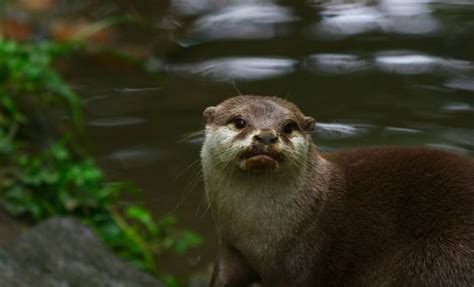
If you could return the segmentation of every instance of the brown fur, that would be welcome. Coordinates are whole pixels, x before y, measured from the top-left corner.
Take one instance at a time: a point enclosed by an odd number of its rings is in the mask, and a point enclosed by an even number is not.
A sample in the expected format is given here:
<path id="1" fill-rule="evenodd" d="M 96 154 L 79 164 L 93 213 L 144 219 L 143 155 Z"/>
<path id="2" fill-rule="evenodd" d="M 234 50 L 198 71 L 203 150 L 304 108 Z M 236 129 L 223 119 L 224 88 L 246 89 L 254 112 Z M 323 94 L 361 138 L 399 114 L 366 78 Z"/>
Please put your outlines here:
<path id="1" fill-rule="evenodd" d="M 258 281 L 264 286 L 461 286 L 474 286 L 474 160 L 449 152 L 425 148 L 377 147 L 322 154 L 312 145 L 308 157 L 309 163 L 303 185 L 303 194 L 294 198 L 290 208 L 299 208 L 297 215 L 288 229 L 290 234 L 283 240 L 270 244 L 276 255 L 273 260 L 255 265 L 223 235 L 220 239 L 220 250 L 211 286 L 248 286 L 251 282 Z M 244 97 L 230 99 L 203 116 L 208 124 L 225 125 L 231 116 L 242 109 L 267 116 L 280 115 L 279 106 L 291 110 L 295 119 L 300 125 L 309 124 L 313 120 L 303 115 L 295 105 L 277 98 Z M 217 221 L 218 229 L 227 229 Z M 268 124 L 275 122 L 269 119 Z"/>

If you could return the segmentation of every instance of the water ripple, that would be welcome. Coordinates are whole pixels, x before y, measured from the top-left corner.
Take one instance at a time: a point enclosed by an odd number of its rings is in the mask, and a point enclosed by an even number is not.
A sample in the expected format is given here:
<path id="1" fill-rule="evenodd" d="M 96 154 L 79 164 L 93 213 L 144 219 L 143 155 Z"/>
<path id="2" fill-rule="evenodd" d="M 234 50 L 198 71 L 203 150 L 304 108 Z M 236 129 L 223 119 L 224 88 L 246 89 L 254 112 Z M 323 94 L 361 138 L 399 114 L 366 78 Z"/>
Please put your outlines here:
<path id="1" fill-rule="evenodd" d="M 116 166 L 120 166 L 125 169 L 132 168 L 136 168 L 146 166 L 155 162 L 160 158 L 160 155 L 156 149 L 150 147 L 142 146 L 135 146 L 137 147 L 132 147 L 115 151 L 106 156 L 101 161 L 111 162 Z"/>
<path id="2" fill-rule="evenodd" d="M 441 25 L 438 20 L 432 16 L 432 12 L 428 5 L 428 1 L 396 0 L 381 0 L 376 4 L 366 5 L 362 3 L 341 4 L 335 1 L 327 3 L 315 0 L 317 9 L 322 9 L 321 15 L 323 20 L 313 26 L 314 34 L 327 38 L 339 38 L 363 33 L 374 32 L 388 32 L 402 34 L 409 34 L 426 35 L 440 31 Z"/>
<path id="3" fill-rule="evenodd" d="M 315 126 L 315 134 L 323 138 L 343 138 L 357 136 L 364 134 L 375 127 L 373 125 L 365 124 L 353 124 L 331 123 L 324 123 L 318 122 Z"/>
<path id="4" fill-rule="evenodd" d="M 464 148 L 448 143 L 428 143 L 430 144 L 426 144 L 426 146 L 437 149 L 445 150 L 457 153 L 464 154 L 469 154 L 472 152 L 468 149 Z"/>
<path id="5" fill-rule="evenodd" d="M 472 150 L 474 147 L 474 130 L 465 128 L 448 128 L 450 129 L 445 129 L 445 130 L 442 134 L 443 137 L 453 143 L 464 146 L 468 147 Z"/>
<path id="6" fill-rule="evenodd" d="M 254 4 L 255 6 L 255 0 L 227 0 L 223 1 L 209 0 L 171 0 L 170 4 L 172 12 L 182 15 L 197 15 L 212 11 L 215 11 L 231 5 Z M 272 4 L 272 0 L 259 0 L 259 4 Z"/>
<path id="7" fill-rule="evenodd" d="M 247 57 L 233 57 L 231 58 L 223 58 L 206 61 L 195 64 L 160 64 L 152 68 L 153 69 L 171 73 L 175 73 L 185 75 L 197 75 L 213 79 L 219 81 L 248 80 L 257 80 L 273 78 L 285 75 L 294 71 L 296 63 L 295 60 L 284 58 L 269 58 Z"/>
<path id="8" fill-rule="evenodd" d="M 460 78 L 456 78 L 454 79 L 448 80 L 444 85 L 447 87 L 454 89 L 464 90 L 474 92 L 474 79 Z"/>
<path id="9" fill-rule="evenodd" d="M 121 93 L 137 93 L 155 91 L 163 89 L 160 87 L 150 87 L 146 88 L 116 88 L 112 90 Z"/>
<path id="10" fill-rule="evenodd" d="M 423 74 L 437 72 L 449 73 L 458 72 L 464 73 L 474 70 L 474 64 L 468 61 L 434 56 L 416 51 L 398 50 L 379 52 L 375 53 L 373 57 L 365 59 L 359 56 L 351 54 L 333 54 L 327 53 L 309 55 L 305 58 L 302 65 L 304 69 L 314 72 L 329 74 L 346 74 L 364 71 L 376 68 L 389 73 L 412 75 Z M 467 90 L 474 90 L 474 81 L 471 79 L 461 78 L 448 81 L 445 85 L 452 88 Z"/>
<path id="11" fill-rule="evenodd" d="M 203 16 L 196 21 L 186 38 L 179 42 L 184 46 L 190 46 L 205 42 L 217 40 L 240 39 L 267 39 L 272 38 L 286 31 L 276 24 L 290 23 L 299 19 L 294 16 L 290 9 L 271 4 L 242 3 L 244 4 L 234 4 L 207 15 Z"/>
<path id="12" fill-rule="evenodd" d="M 322 21 L 314 26 L 314 32 L 319 35 L 327 37 L 340 37 L 354 35 L 368 32 L 379 29 L 379 23 L 383 16 L 377 9 L 371 7 L 363 6 L 356 4 L 346 4 L 342 5 L 329 5 L 325 7 L 326 9 L 321 13 Z"/>
<path id="13" fill-rule="evenodd" d="M 437 70 L 444 71 L 464 71 L 471 70 L 473 67 L 472 62 L 454 59 L 448 59 L 422 54 L 417 52 L 405 51 L 387 51 L 385 52 L 377 53 L 375 56 L 375 65 L 383 71 L 393 73 L 414 75 L 412 74 L 421 74 Z"/>
<path id="14" fill-rule="evenodd" d="M 414 134 L 419 133 L 422 131 L 415 129 L 411 128 L 399 127 L 386 127 L 382 130 L 390 134 Z"/>
<path id="15" fill-rule="evenodd" d="M 449 103 L 442 107 L 442 110 L 446 112 L 470 112 L 474 111 L 474 107 L 472 105 L 465 103 L 461 103 L 455 102 L 453 103 Z"/>
<path id="16" fill-rule="evenodd" d="M 332 74 L 340 74 L 351 73 L 361 71 L 367 69 L 369 65 L 369 62 L 358 57 L 358 56 L 346 54 L 315 54 L 307 57 L 304 63 L 304 66 L 306 69 L 318 72 Z"/>

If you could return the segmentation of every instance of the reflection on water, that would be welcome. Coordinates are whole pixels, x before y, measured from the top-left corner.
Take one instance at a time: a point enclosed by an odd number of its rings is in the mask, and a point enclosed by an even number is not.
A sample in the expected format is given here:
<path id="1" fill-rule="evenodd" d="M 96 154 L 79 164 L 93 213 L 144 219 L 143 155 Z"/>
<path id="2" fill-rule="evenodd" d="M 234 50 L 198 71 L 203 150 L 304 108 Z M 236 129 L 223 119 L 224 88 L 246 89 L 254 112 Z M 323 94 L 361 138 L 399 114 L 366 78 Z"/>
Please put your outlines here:
<path id="1" fill-rule="evenodd" d="M 474 92 L 474 76 L 473 74 L 471 78 L 458 78 L 452 79 L 446 82 L 445 85 L 446 86 L 453 89 L 467 90 L 468 91 Z"/>
<path id="2" fill-rule="evenodd" d="M 159 158 L 159 153 L 157 150 L 150 147 L 142 146 L 133 147 L 120 150 L 114 151 L 99 160 L 104 164 L 117 166 L 123 169 L 128 170 L 131 168 L 141 168 L 145 166 L 150 165 L 157 161 Z"/>
<path id="3" fill-rule="evenodd" d="M 305 64 L 307 69 L 330 74 L 351 73 L 369 69 L 370 68 L 377 68 L 384 72 L 403 74 L 410 75 L 434 72 L 456 72 L 454 71 L 467 72 L 472 71 L 474 67 L 471 62 L 462 60 L 441 58 L 411 51 L 386 51 L 376 53 L 372 59 L 363 59 L 355 55 L 347 54 L 322 54 L 312 55 L 307 58 Z M 452 87 L 459 86 L 466 88 L 473 84 L 467 80 L 456 80 L 446 83 Z"/>
<path id="4" fill-rule="evenodd" d="M 363 59 L 355 55 L 347 54 L 316 54 L 307 56 L 300 65 L 309 71 L 331 74 L 341 74 L 358 72 L 372 68 L 376 68 L 384 72 L 411 75 L 435 72 L 468 72 L 473 70 L 472 62 L 455 59 L 447 59 L 409 51 L 385 51 L 377 53 L 371 58 Z M 209 60 L 193 64 L 166 64 L 150 61 L 149 70 L 184 75 L 196 75 L 219 81 L 258 80 L 283 76 L 296 71 L 298 61 L 290 59 L 280 58 L 233 57 Z M 461 89 L 472 89 L 472 81 L 460 79 L 447 82 L 447 87 L 457 87 Z"/>
<path id="5" fill-rule="evenodd" d="M 437 19 L 432 16 L 432 11 L 429 7 L 429 1 L 397 0 L 382 0 L 372 5 L 366 5 L 360 1 L 347 1 L 356 3 L 346 4 L 336 4 L 340 1 L 332 1 L 315 6 L 323 10 L 321 14 L 323 18 L 314 28 L 315 32 L 321 36 L 326 37 L 340 37 L 353 35 L 370 32 L 382 32 L 406 34 L 414 34 L 425 35 L 439 31 L 441 25 Z"/>
<path id="6" fill-rule="evenodd" d="M 465 146 L 467 150 L 472 149 L 474 148 L 474 130 L 472 129 L 459 129 L 452 128 L 450 129 L 445 129 L 442 134 L 444 138 L 450 142 L 457 144 L 460 146 Z"/>
<path id="7" fill-rule="evenodd" d="M 384 130 L 385 131 L 390 134 L 409 134 L 418 133 L 422 131 L 416 129 L 410 128 L 392 127 L 385 127 Z"/>
<path id="8" fill-rule="evenodd" d="M 368 7 L 364 5 L 328 5 L 321 14 L 323 18 L 320 23 L 317 23 L 314 28 L 317 35 L 329 37 L 346 36 L 374 31 L 379 29 L 383 16 L 379 10 L 373 7 Z"/>
<path id="9" fill-rule="evenodd" d="M 152 87 L 150 88 L 116 88 L 112 90 L 122 93 L 136 93 L 147 92 L 156 91 L 162 88 L 158 87 Z"/>
<path id="10" fill-rule="evenodd" d="M 444 111 L 449 112 L 469 112 L 474 111 L 474 107 L 472 105 L 465 103 L 447 103 L 443 108 Z"/>
<path id="11" fill-rule="evenodd" d="M 443 59 L 443 58 L 409 52 L 399 51 L 392 51 L 378 54 L 375 59 L 375 63 L 382 71 L 404 74 L 418 74 L 430 72 L 437 70 L 465 70 L 467 71 L 472 70 L 473 66 L 471 62 L 453 59 Z"/>
<path id="12" fill-rule="evenodd" d="M 332 138 L 339 138 L 356 136 L 360 136 L 368 132 L 369 130 L 374 128 L 374 125 L 353 124 L 331 123 L 316 123 L 315 128 L 315 135 L 318 139 L 323 138 L 329 139 Z"/>
<path id="13" fill-rule="evenodd" d="M 250 80 L 255 80 L 272 78 L 284 75 L 293 71 L 296 61 L 282 58 L 225 58 L 210 60 L 195 64 L 169 64 L 150 66 L 150 69 L 164 72 L 181 74 L 182 75 L 194 75 L 206 77 L 214 80 L 221 81 Z"/>
<path id="14" fill-rule="evenodd" d="M 369 62 L 354 55 L 346 54 L 315 54 L 307 57 L 304 64 L 307 69 L 316 71 L 324 73 L 335 74 L 350 73 L 364 70 L 369 67 Z"/>
<path id="15" fill-rule="evenodd" d="M 454 150 L 474 156 L 474 7 L 473 2 L 413 0 L 366 0 L 301 1 L 185 0 L 153 1 L 142 0 L 118 6 L 110 10 L 134 13 L 153 7 L 161 13 L 142 13 L 149 21 L 124 25 L 117 32 L 121 43 L 139 42 L 156 52 L 148 57 L 147 66 L 157 77 L 136 70 L 132 71 L 106 67 L 107 63 L 84 64 L 81 60 L 72 61 L 69 78 L 85 101 L 85 112 L 88 123 L 87 129 L 96 145 L 94 150 L 102 165 L 116 177 L 134 180 L 146 192 L 146 203 L 158 216 L 172 210 L 183 225 L 202 233 L 206 243 L 192 255 L 202 259 L 195 265 L 189 266 L 186 260 L 166 263 L 171 272 L 185 274 L 191 270 L 205 270 L 214 257 L 216 246 L 212 221 L 208 214 L 195 216 L 202 203 L 203 194 L 199 179 L 199 147 L 202 142 L 202 131 L 188 136 L 192 132 L 202 130 L 201 113 L 203 109 L 238 93 L 271 95 L 285 97 L 297 103 L 305 113 L 313 116 L 317 122 L 314 140 L 323 151 L 379 144 L 423 145 Z M 187 189 L 189 180 L 193 189 Z"/>
<path id="16" fill-rule="evenodd" d="M 269 39 L 279 35 L 283 30 L 275 25 L 288 23 L 296 20 L 296 17 L 291 14 L 290 10 L 271 3 L 243 3 L 236 2 L 236 3 L 225 7 L 200 18 L 194 23 L 188 37 L 180 42 L 184 45 L 195 45 L 204 42 L 216 40 L 233 39 Z"/>

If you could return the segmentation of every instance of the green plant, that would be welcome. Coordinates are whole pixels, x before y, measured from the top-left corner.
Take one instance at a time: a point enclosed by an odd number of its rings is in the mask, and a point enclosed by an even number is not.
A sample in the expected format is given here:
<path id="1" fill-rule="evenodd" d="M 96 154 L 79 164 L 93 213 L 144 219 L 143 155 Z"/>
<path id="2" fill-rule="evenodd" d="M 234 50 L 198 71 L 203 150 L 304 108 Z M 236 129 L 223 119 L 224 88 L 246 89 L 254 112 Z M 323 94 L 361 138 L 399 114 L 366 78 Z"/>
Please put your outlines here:
<path id="1" fill-rule="evenodd" d="M 119 194 L 126 190 L 135 190 L 133 185 L 124 183 L 104 183 L 103 175 L 92 160 L 76 158 L 71 153 L 64 142 L 58 142 L 43 152 L 33 156 L 23 154 L 18 157 L 15 166 L 7 175 L 2 186 L 3 194 L 3 205 L 12 214 L 18 216 L 27 216 L 35 221 L 40 221 L 55 216 L 75 216 L 93 228 L 107 244 L 123 257 L 127 259 L 136 266 L 154 273 L 158 272 L 155 262 L 155 257 L 165 250 L 173 248 L 177 253 L 182 254 L 190 247 L 200 243 L 200 238 L 193 233 L 188 231 L 173 232 L 170 227 L 175 224 L 174 218 L 168 216 L 156 221 L 149 212 L 139 204 L 119 204 Z"/>
<path id="2" fill-rule="evenodd" d="M 81 121 L 80 100 L 72 91 L 69 87 L 51 68 L 51 64 L 53 59 L 70 51 L 73 46 L 67 43 L 55 43 L 45 42 L 34 44 L 21 44 L 14 41 L 10 41 L 0 38 L 0 82 L 2 94 L 2 98 L 9 97 L 29 96 L 28 95 L 37 97 L 45 104 L 66 104 L 71 112 L 76 125 L 80 125 Z"/>
<path id="3" fill-rule="evenodd" d="M 92 159 L 79 154 L 74 148 L 74 138 L 72 132 L 63 132 L 62 138 L 57 139 L 55 143 L 45 148 L 38 147 L 28 135 L 32 118 L 19 107 L 18 98 L 27 97 L 47 109 L 52 105 L 66 106 L 70 113 L 76 126 L 81 128 L 80 100 L 69 87 L 51 68 L 52 59 L 68 52 L 73 46 L 69 44 L 40 43 L 36 44 L 22 44 L 0 39 L 0 202 L 11 214 L 38 222 L 54 216 L 75 216 L 93 228 L 100 237 L 118 254 L 136 266 L 147 270 L 155 274 L 159 274 L 155 258 L 165 250 L 174 250 L 179 254 L 200 243 L 200 237 L 189 231 L 177 231 L 172 228 L 176 220 L 169 215 L 158 220 L 154 219 L 148 210 L 138 203 L 122 203 L 119 196 L 124 192 L 140 193 L 131 183 L 107 183 L 102 172 Z M 176 280 L 165 276 L 166 281 L 171 285 L 176 285 Z"/>

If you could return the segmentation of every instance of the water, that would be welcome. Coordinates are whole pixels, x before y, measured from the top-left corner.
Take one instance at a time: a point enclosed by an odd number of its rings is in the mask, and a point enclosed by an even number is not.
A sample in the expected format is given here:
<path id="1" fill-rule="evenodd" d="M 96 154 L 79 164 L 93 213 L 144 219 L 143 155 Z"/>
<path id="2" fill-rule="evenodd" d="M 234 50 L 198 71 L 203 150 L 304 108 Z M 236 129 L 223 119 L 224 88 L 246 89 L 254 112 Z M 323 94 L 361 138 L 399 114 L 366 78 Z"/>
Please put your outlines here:
<path id="1" fill-rule="evenodd" d="M 139 15 L 146 21 L 119 25 L 114 32 L 116 42 L 125 47 L 151 52 L 145 62 L 151 74 L 126 64 L 113 62 L 102 55 L 70 58 L 64 68 L 69 81 L 84 99 L 88 133 L 95 144 L 93 152 L 110 177 L 135 181 L 145 192 L 146 205 L 157 215 L 174 212 L 182 226 L 200 232 L 205 240 L 203 246 L 186 257 L 162 264 L 163 268 L 182 274 L 197 270 L 205 272 L 216 254 L 216 240 L 212 221 L 203 200 L 203 188 L 198 176 L 200 137 L 185 138 L 189 133 L 203 129 L 201 113 L 204 108 L 241 93 L 278 96 L 292 100 L 318 122 L 314 140 L 324 151 L 378 144 L 421 145 L 452 150 L 474 156 L 474 1 L 389 0 L 368 1 L 282 1 L 200 0 L 144 1 L 124 1 L 89 3 L 89 9 L 72 9 L 74 13 L 96 18 L 125 12 Z"/>

